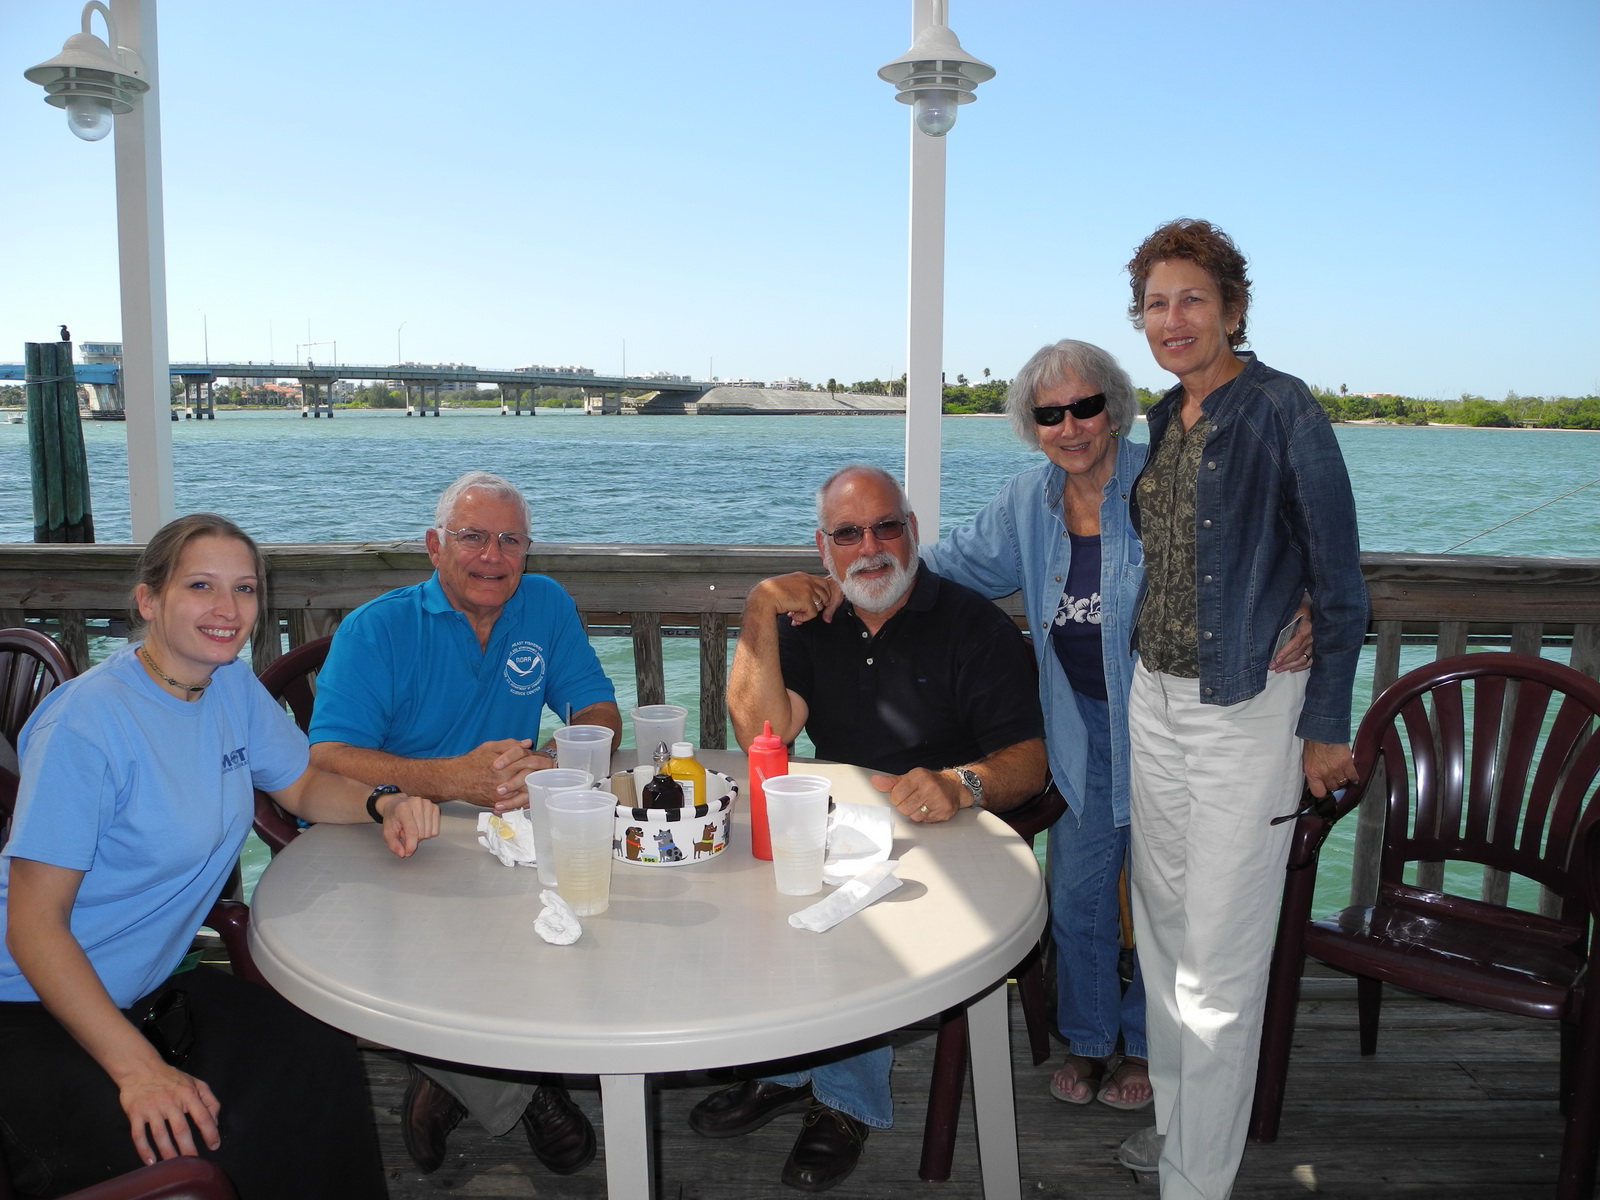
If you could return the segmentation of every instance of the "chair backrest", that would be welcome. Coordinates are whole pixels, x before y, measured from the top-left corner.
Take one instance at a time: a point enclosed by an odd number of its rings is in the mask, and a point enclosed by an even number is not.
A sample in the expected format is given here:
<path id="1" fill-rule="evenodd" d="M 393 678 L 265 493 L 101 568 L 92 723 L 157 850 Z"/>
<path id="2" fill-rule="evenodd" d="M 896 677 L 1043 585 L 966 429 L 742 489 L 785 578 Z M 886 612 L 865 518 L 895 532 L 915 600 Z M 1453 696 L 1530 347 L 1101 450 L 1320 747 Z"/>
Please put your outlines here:
<path id="1" fill-rule="evenodd" d="M 308 733 L 313 713 L 315 697 L 314 675 L 324 664 L 332 641 L 331 637 L 320 637 L 293 649 L 267 666 L 259 675 L 259 680 L 273 698 L 286 704 L 300 729 Z M 276 804 L 268 794 L 256 789 L 254 823 L 257 834 L 274 855 L 298 835 L 299 826 L 293 817 Z"/>
<path id="2" fill-rule="evenodd" d="M 260 682 L 273 697 L 285 702 L 302 731 L 309 731 L 315 700 L 314 676 L 325 663 L 332 640 L 331 636 L 324 636 L 305 643 L 278 658 L 259 673 Z"/>
<path id="3" fill-rule="evenodd" d="M 45 634 L 26 628 L 0 628 L 0 733 L 13 748 L 22 728 L 42 700 L 59 685 L 74 677 L 77 671 L 61 647 Z M 3 844 L 16 799 L 19 778 L 8 769 L 0 766 L 0 844 Z"/>
<path id="4" fill-rule="evenodd" d="M 1600 811 L 1594 800 L 1600 769 L 1600 683 L 1556 662 L 1514 653 L 1497 652 L 1454 656 L 1420 667 L 1397 680 L 1373 704 L 1361 722 L 1354 749 L 1359 776 L 1368 780 L 1380 755 L 1387 779 L 1385 829 L 1379 874 L 1382 888 L 1402 888 L 1406 864 L 1465 861 L 1532 879 L 1560 898 L 1560 918 L 1582 928 L 1587 910 L 1580 840 Z"/>

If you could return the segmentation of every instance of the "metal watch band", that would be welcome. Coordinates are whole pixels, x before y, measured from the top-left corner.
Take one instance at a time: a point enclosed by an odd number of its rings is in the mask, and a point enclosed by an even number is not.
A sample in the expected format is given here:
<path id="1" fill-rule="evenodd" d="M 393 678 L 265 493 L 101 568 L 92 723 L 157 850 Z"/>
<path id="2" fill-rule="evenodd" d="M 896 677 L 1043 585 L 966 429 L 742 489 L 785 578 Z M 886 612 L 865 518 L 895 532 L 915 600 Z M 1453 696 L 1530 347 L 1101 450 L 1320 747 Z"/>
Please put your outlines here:
<path id="1" fill-rule="evenodd" d="M 973 771 L 964 767 L 956 767 L 955 772 L 961 781 L 972 794 L 974 805 L 982 808 L 984 797 L 984 788 L 981 778 Z"/>

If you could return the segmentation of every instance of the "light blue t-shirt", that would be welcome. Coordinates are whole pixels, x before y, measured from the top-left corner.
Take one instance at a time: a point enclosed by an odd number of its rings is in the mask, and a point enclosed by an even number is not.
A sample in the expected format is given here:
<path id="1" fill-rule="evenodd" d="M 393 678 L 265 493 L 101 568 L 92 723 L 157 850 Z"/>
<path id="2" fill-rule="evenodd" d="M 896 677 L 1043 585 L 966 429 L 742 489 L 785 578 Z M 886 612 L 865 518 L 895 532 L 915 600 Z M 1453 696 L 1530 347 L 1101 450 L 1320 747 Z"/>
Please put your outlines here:
<path id="1" fill-rule="evenodd" d="M 196 702 L 184 702 L 165 692 L 149 677 L 130 646 L 48 695 L 19 737 L 21 782 L 11 836 L 0 856 L 0 922 L 6 916 L 11 858 L 24 858 L 84 872 L 69 924 L 115 1004 L 126 1007 L 161 983 L 177 967 L 235 864 L 253 817 L 253 787 L 274 791 L 293 783 L 309 765 L 305 738 L 241 660 L 217 668 L 211 684 Z M 32 1001 L 39 997 L 0 944 L 0 1001 Z"/>
<path id="2" fill-rule="evenodd" d="M 334 741 L 411 758 L 449 757 L 465 753 L 492 739 L 537 738 L 545 705 L 561 718 L 597 702 L 615 701 L 615 692 L 588 640 L 571 598 L 552 578 L 526 574 L 496 621 L 484 650 L 466 617 L 451 606 L 435 575 L 424 583 L 391 591 L 354 610 L 338 627 L 326 664 L 317 676 L 317 696 L 309 735 L 312 743 Z"/>

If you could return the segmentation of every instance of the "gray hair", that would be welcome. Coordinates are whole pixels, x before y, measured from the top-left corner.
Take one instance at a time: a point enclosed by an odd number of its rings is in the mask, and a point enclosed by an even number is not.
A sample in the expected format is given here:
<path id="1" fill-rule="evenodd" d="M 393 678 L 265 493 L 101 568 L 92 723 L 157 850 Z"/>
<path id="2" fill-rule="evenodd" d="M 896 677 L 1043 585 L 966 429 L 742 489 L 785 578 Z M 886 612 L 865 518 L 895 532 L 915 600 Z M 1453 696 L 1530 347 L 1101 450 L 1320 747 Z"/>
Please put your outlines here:
<path id="1" fill-rule="evenodd" d="M 1106 409 L 1112 430 L 1126 435 L 1138 413 L 1137 397 L 1129 376 L 1106 350 L 1085 342 L 1067 339 L 1041 348 L 1023 366 L 1007 391 L 1006 409 L 1014 431 L 1022 442 L 1035 447 L 1039 446 L 1039 435 L 1032 413 L 1038 391 L 1061 384 L 1069 372 L 1088 385 L 1106 396 Z"/>
<path id="2" fill-rule="evenodd" d="M 479 491 L 515 501 L 522 514 L 523 532 L 531 532 L 531 514 L 527 501 L 518 488 L 504 477 L 485 471 L 470 471 L 456 479 L 439 497 L 434 516 L 434 526 L 442 531 L 446 529 L 456 506 L 468 490 Z M 497 533 L 506 531 L 489 531 Z"/>
<path id="3" fill-rule="evenodd" d="M 891 488 L 896 495 L 899 513 L 903 516 L 910 516 L 909 501 L 901 484 L 891 473 L 874 465 L 863 463 L 851 463 L 838 469 L 828 476 L 818 488 L 815 495 L 817 529 L 825 529 L 825 503 L 827 494 L 836 483 L 846 476 L 860 474 L 875 478 Z"/>

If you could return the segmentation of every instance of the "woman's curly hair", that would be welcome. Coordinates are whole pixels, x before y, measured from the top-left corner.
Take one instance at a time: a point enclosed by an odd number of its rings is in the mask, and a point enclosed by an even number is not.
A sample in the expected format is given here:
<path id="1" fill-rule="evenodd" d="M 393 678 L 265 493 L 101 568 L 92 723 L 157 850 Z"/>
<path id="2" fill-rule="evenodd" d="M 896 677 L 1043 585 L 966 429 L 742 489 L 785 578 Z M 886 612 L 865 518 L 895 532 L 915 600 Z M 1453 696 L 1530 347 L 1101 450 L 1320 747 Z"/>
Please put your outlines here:
<path id="1" fill-rule="evenodd" d="M 1225 312 L 1238 314 L 1237 326 L 1229 336 L 1229 345 L 1236 348 L 1247 341 L 1246 316 L 1250 300 L 1251 282 L 1246 273 L 1247 260 L 1229 236 L 1206 220 L 1181 218 L 1162 225 L 1142 242 L 1127 265 L 1132 293 L 1128 313 L 1135 327 L 1142 330 L 1145 326 L 1143 311 L 1146 286 L 1149 274 L 1157 262 L 1175 259 L 1189 260 L 1207 272 L 1218 286 Z"/>

